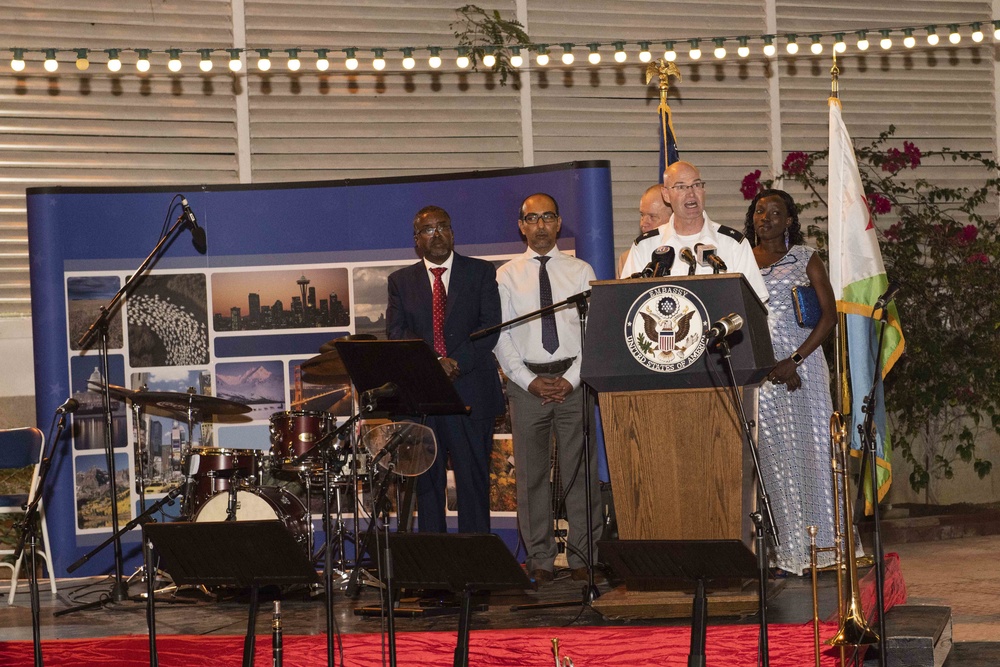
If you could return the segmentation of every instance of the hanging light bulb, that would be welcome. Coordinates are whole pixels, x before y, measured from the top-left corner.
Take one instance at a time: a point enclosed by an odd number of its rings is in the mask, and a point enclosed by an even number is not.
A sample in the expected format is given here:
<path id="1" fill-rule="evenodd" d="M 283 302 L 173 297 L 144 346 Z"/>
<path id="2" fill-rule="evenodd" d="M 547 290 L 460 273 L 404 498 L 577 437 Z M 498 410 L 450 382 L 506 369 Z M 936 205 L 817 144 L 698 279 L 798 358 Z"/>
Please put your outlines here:
<path id="1" fill-rule="evenodd" d="M 615 50 L 614 55 L 614 60 L 618 63 L 624 63 L 627 59 L 627 55 L 624 46 L 624 42 L 614 42 L 613 46 Z"/>
<path id="2" fill-rule="evenodd" d="M 638 57 L 641 63 L 647 63 L 651 61 L 651 54 L 649 50 L 650 42 L 639 42 L 640 51 Z"/>
<path id="3" fill-rule="evenodd" d="M 329 70 L 330 65 L 329 56 L 328 58 L 329 49 L 322 48 L 314 50 L 317 55 L 316 66 L 318 71 L 325 72 Z"/>
<path id="4" fill-rule="evenodd" d="M 907 28 L 903 30 L 904 34 L 903 44 L 906 48 L 910 49 L 914 47 L 916 43 L 916 39 L 912 35 L 913 30 L 911 28 Z"/>
<path id="5" fill-rule="evenodd" d="M 384 49 L 380 48 L 373 49 L 374 57 L 372 63 L 373 68 L 377 71 L 381 71 L 385 69 L 386 65 L 386 62 L 384 58 Z"/>
<path id="6" fill-rule="evenodd" d="M 994 39 L 1000 40 L 1000 20 L 995 20 L 991 22 L 994 29 Z"/>
<path id="7" fill-rule="evenodd" d="M 258 70 L 264 72 L 269 71 L 271 67 L 270 53 L 270 49 L 263 48 L 265 49 L 257 49 L 258 54 L 257 67 Z"/>
<path id="8" fill-rule="evenodd" d="M 836 33 L 834 36 L 834 44 L 833 49 L 835 53 L 842 53 L 846 52 L 846 44 L 844 40 L 844 33 Z"/>
<path id="9" fill-rule="evenodd" d="M 718 59 L 723 59 L 727 56 L 727 51 L 724 45 L 726 39 L 722 38 L 715 38 L 713 39 L 715 46 L 713 53 L 714 57 Z"/>
<path id="10" fill-rule="evenodd" d="M 592 43 L 588 45 L 590 49 L 588 56 L 588 62 L 593 65 L 598 65 L 601 61 L 601 55 L 599 51 L 599 43 Z"/>
<path id="11" fill-rule="evenodd" d="M 971 25 L 972 34 L 971 32 L 971 39 L 976 43 L 980 43 L 984 40 L 984 35 L 981 29 L 981 24 L 978 22 L 974 22 Z"/>
<path id="12" fill-rule="evenodd" d="M 137 49 L 138 57 L 136 64 L 136 68 L 139 72 L 144 73 L 148 72 L 150 68 L 150 49 Z"/>
<path id="13" fill-rule="evenodd" d="M 19 72 L 24 70 L 26 66 L 24 58 L 24 48 L 12 48 L 13 56 L 10 63 L 12 71 Z"/>
<path id="14" fill-rule="evenodd" d="M 287 66 L 289 70 L 294 72 L 299 70 L 301 66 L 301 62 L 298 56 L 300 49 L 296 48 L 286 49 L 288 56 Z"/>
<path id="15" fill-rule="evenodd" d="M 939 37 L 936 33 L 936 26 L 926 26 L 927 37 L 926 39 L 928 44 L 932 46 L 936 46 L 939 42 Z"/>
<path id="16" fill-rule="evenodd" d="M 212 50 L 207 48 L 197 49 L 200 55 L 199 68 L 202 72 L 210 72 L 213 68 L 213 63 L 211 59 L 211 54 Z"/>
<path id="17" fill-rule="evenodd" d="M 489 45 L 484 47 L 484 54 L 482 60 L 484 66 L 486 67 L 493 68 L 496 64 L 497 60 L 494 52 L 495 50 L 493 46 Z"/>
<path id="18" fill-rule="evenodd" d="M 402 62 L 402 67 L 407 70 L 412 70 L 415 66 L 415 60 L 413 56 L 413 49 L 410 47 L 403 47 L 401 50 L 403 55 Z"/>
<path id="19" fill-rule="evenodd" d="M 787 37 L 788 41 L 786 45 L 786 51 L 791 55 L 797 54 L 799 48 L 796 41 L 797 36 L 794 34 L 789 34 Z"/>
<path id="20" fill-rule="evenodd" d="M 241 58 L 242 49 L 238 48 L 227 49 L 229 56 L 228 67 L 231 72 L 235 73 L 241 71 L 243 66 Z"/>
<path id="21" fill-rule="evenodd" d="M 663 43 L 665 47 L 664 58 L 667 62 L 674 62 L 677 58 L 677 54 L 675 50 L 675 43 L 672 41 L 667 41 Z"/>
<path id="22" fill-rule="evenodd" d="M 524 61 L 523 57 L 520 52 L 520 47 L 516 46 L 511 46 L 510 48 L 511 54 L 509 60 L 511 66 L 515 68 L 519 68 L 523 65 Z"/>
<path id="23" fill-rule="evenodd" d="M 880 30 L 881 37 L 880 42 L 880 47 L 884 50 L 889 50 L 892 46 L 892 41 L 890 37 L 891 30 L 885 29 Z"/>
<path id="24" fill-rule="evenodd" d="M 470 67 L 471 63 L 470 59 L 468 55 L 468 51 L 467 47 L 460 46 L 457 50 L 458 54 L 456 61 L 456 66 L 460 69 L 465 69 Z"/>
<path id="25" fill-rule="evenodd" d="M 58 62 L 56 59 L 56 49 L 50 49 L 45 49 L 45 59 L 43 65 L 44 69 L 50 73 L 58 70 Z"/>
<path id="26" fill-rule="evenodd" d="M 690 45 L 689 53 L 689 57 L 693 60 L 697 60 L 701 58 L 702 53 L 700 47 L 700 39 L 692 39 L 688 41 Z"/>
<path id="27" fill-rule="evenodd" d="M 575 58 L 572 51 L 574 44 L 570 43 L 562 43 L 561 45 L 564 51 L 561 57 L 562 63 L 566 65 L 570 65 L 574 63 Z"/>
<path id="28" fill-rule="evenodd" d="M 107 66 L 109 71 L 114 72 L 120 72 L 122 65 L 119 55 L 119 49 L 109 49 L 105 51 L 108 55 L 108 59 Z M 78 60 L 78 69 L 79 67 L 79 58 Z"/>
<path id="29" fill-rule="evenodd" d="M 346 69 L 353 71 L 358 69 L 359 63 L 356 57 L 356 48 L 348 48 L 344 50 L 346 55 L 345 64 Z"/>
<path id="30" fill-rule="evenodd" d="M 442 63 L 442 60 L 440 56 L 440 47 L 429 47 L 430 55 L 428 61 L 429 66 L 433 69 L 437 69 L 441 67 Z"/>
<path id="31" fill-rule="evenodd" d="M 961 39 L 961 35 L 958 30 L 958 26 L 955 24 L 949 24 L 949 34 L 948 39 L 951 44 L 956 44 L 960 43 Z"/>
<path id="32" fill-rule="evenodd" d="M 776 47 L 773 42 L 774 37 L 770 35 L 766 35 L 763 37 L 764 43 L 763 48 L 763 52 L 766 57 L 774 57 L 776 54 Z"/>
<path id="33" fill-rule="evenodd" d="M 821 54 L 823 50 L 823 46 L 821 40 L 821 35 L 815 34 L 811 36 L 811 40 L 810 50 L 812 54 L 817 55 Z"/>
<path id="34" fill-rule="evenodd" d="M 738 56 L 741 58 L 746 58 L 750 55 L 750 50 L 748 44 L 748 37 L 744 36 L 739 37 L 739 45 L 737 51 Z"/>
<path id="35" fill-rule="evenodd" d="M 537 46 L 536 63 L 540 66 L 546 66 L 549 62 L 548 48 L 546 44 L 541 44 Z"/>
<path id="36" fill-rule="evenodd" d="M 75 63 L 77 69 L 81 71 L 85 71 L 89 68 L 90 64 L 88 56 L 89 51 L 85 48 L 75 48 L 77 55 Z M 109 69 L 110 67 L 110 61 L 109 63 Z"/>
<path id="37" fill-rule="evenodd" d="M 862 51 L 866 51 L 869 47 L 869 41 L 867 38 L 867 33 L 865 30 L 861 30 L 856 33 L 858 37 L 857 44 L 857 48 Z"/>
<path id="38" fill-rule="evenodd" d="M 178 72 L 182 69 L 182 64 L 179 57 L 181 52 L 181 49 L 167 49 L 168 57 L 168 69 L 172 72 Z"/>

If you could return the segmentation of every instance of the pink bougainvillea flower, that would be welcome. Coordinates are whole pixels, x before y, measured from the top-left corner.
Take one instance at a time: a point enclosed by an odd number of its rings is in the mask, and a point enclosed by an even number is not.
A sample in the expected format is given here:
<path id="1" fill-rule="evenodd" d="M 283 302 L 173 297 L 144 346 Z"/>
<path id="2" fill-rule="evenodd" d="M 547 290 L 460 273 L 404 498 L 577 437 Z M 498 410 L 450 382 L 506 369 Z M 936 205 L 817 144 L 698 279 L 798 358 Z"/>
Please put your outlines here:
<path id="1" fill-rule="evenodd" d="M 761 172 L 760 170 L 756 170 L 748 174 L 743 178 L 741 186 L 741 192 L 746 200 L 752 200 L 762 188 L 760 181 Z"/>
<path id="2" fill-rule="evenodd" d="M 800 151 L 794 151 L 789 153 L 784 162 L 782 167 L 785 172 L 792 176 L 801 174 L 808 168 L 808 157 L 807 153 Z"/>

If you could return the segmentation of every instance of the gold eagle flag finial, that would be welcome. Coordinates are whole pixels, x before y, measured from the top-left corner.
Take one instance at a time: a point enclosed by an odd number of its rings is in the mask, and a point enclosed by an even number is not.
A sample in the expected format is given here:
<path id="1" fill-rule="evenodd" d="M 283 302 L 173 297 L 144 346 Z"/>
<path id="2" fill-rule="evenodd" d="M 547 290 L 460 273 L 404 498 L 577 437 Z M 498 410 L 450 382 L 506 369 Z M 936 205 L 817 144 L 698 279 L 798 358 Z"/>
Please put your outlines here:
<path id="1" fill-rule="evenodd" d="M 669 77 L 673 76 L 679 81 L 681 77 L 680 71 L 674 62 L 668 62 L 661 58 L 648 64 L 646 68 L 645 77 L 646 84 L 649 85 L 653 81 L 654 76 L 658 77 L 658 84 L 660 95 L 660 103 L 666 106 L 667 95 L 669 88 Z"/>

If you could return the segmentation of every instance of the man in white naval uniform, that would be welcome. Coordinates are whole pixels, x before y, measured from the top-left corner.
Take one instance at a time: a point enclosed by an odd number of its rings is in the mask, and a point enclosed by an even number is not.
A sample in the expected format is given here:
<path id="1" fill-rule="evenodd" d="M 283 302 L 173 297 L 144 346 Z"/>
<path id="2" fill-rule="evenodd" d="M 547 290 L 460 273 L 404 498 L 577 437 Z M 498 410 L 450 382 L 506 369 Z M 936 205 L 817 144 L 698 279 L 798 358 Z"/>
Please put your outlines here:
<path id="1" fill-rule="evenodd" d="M 688 162 L 677 161 L 665 169 L 662 190 L 664 200 L 671 205 L 673 213 L 667 223 L 639 237 L 631 248 L 620 275 L 622 279 L 643 271 L 657 248 L 670 245 L 674 250 L 674 262 L 668 275 L 688 275 L 689 266 L 681 259 L 682 249 L 694 250 L 697 243 L 714 247 L 730 273 L 742 273 L 761 301 L 766 302 L 769 296 L 749 243 L 739 231 L 712 221 L 704 211 L 705 197 L 705 183 L 696 167 Z M 707 263 L 695 265 L 695 275 L 712 274 L 714 269 Z"/>

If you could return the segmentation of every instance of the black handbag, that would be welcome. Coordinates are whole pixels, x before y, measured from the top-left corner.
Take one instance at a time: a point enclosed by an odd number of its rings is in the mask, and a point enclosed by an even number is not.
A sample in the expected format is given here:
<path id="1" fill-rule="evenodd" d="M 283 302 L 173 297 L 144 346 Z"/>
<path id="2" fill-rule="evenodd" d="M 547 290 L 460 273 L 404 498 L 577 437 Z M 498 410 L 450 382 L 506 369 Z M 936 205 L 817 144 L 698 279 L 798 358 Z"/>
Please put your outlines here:
<path id="1" fill-rule="evenodd" d="M 800 285 L 792 288 L 792 292 L 793 300 L 797 322 L 800 327 L 807 328 L 814 328 L 818 323 L 822 313 L 816 289 L 808 285 Z"/>

